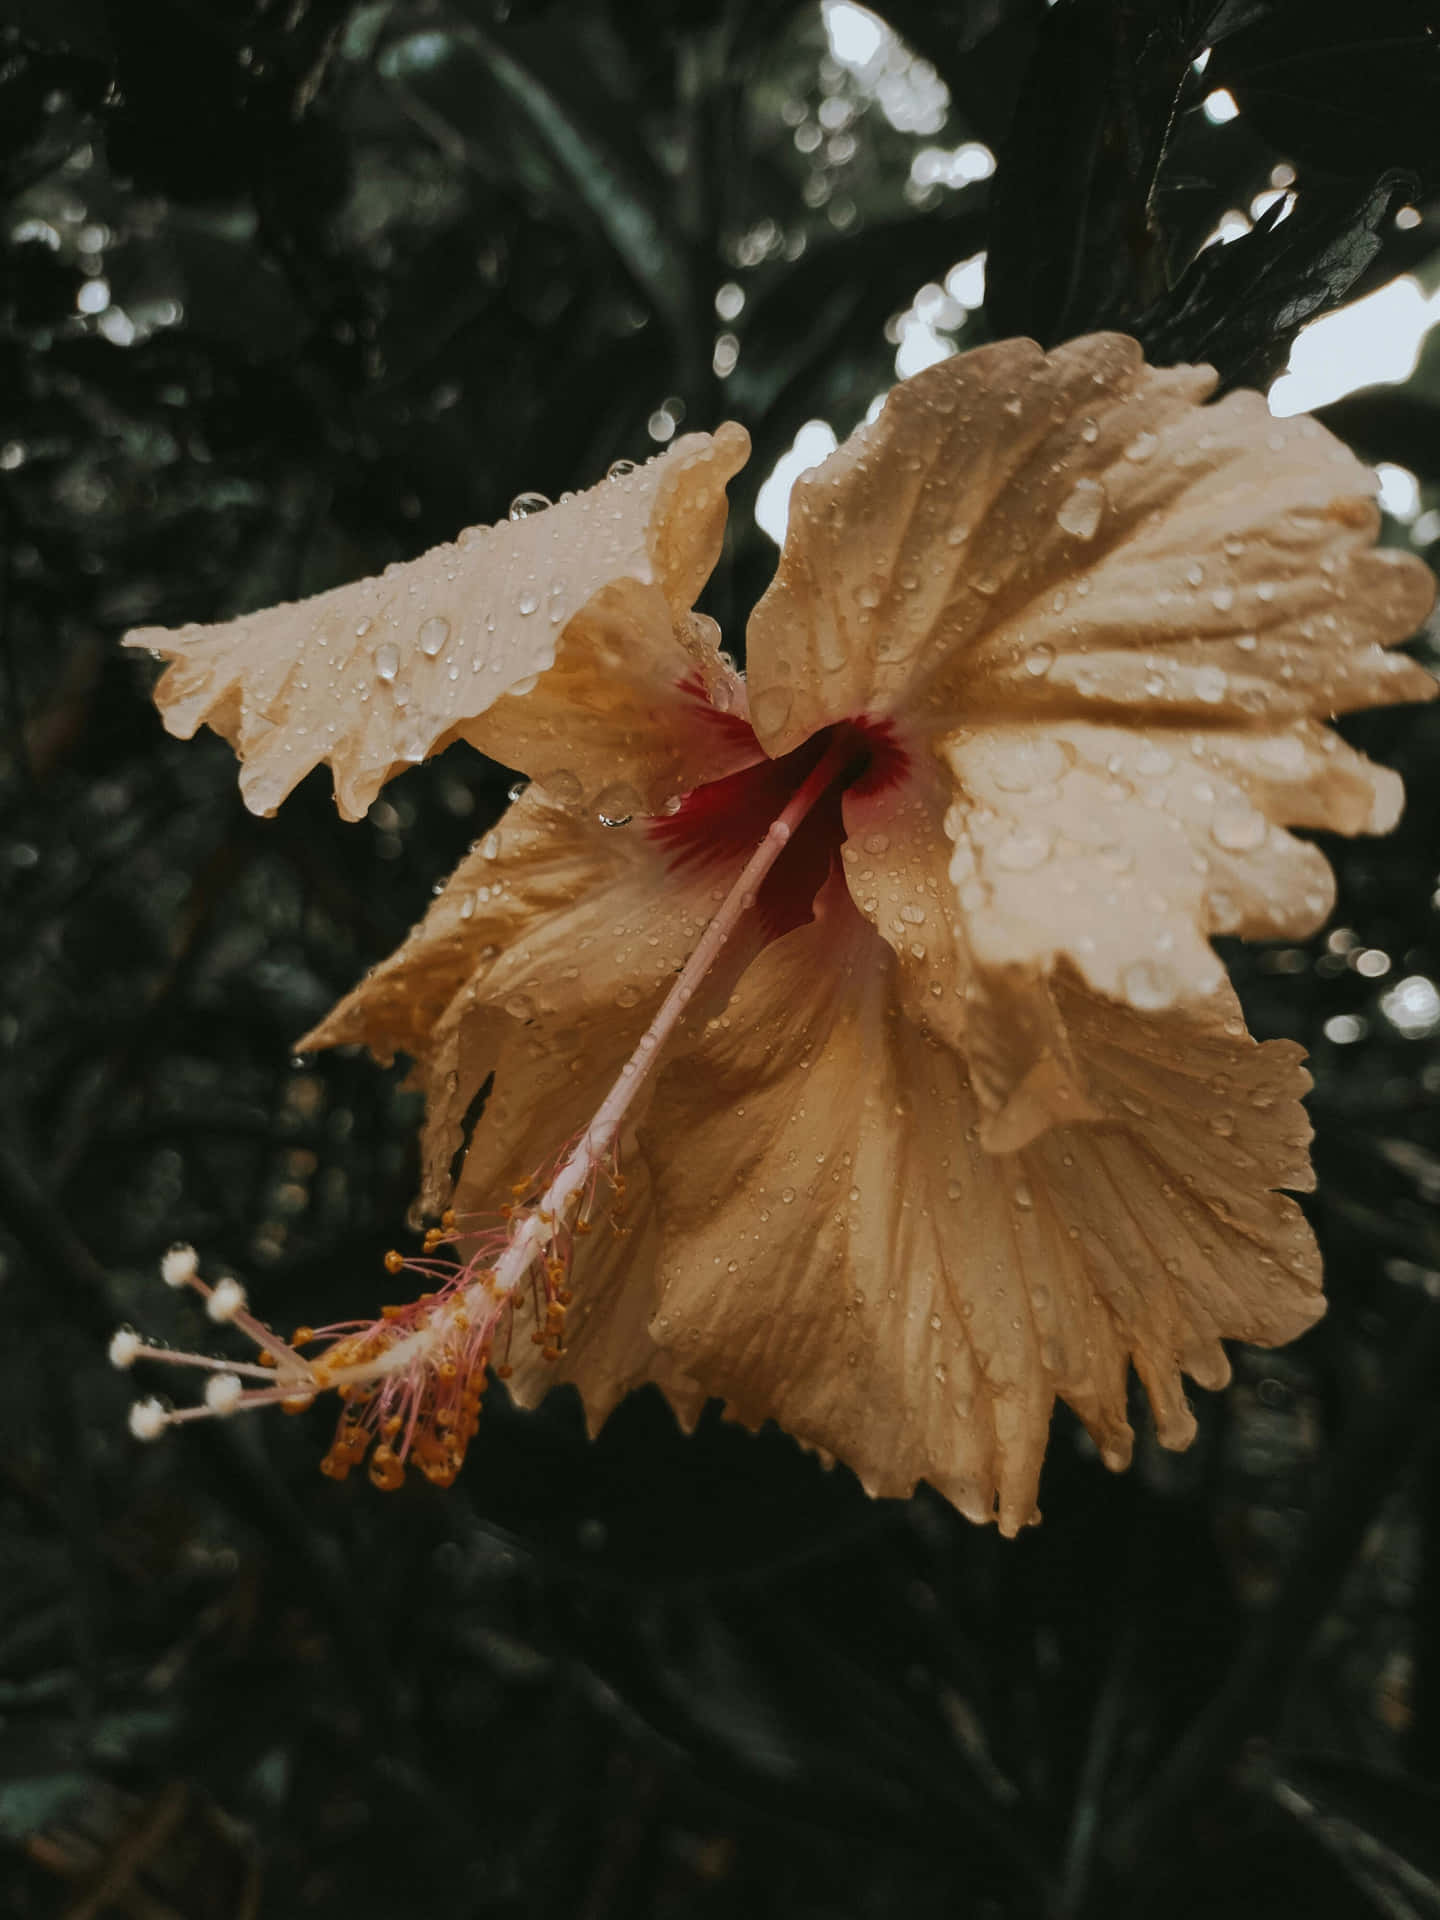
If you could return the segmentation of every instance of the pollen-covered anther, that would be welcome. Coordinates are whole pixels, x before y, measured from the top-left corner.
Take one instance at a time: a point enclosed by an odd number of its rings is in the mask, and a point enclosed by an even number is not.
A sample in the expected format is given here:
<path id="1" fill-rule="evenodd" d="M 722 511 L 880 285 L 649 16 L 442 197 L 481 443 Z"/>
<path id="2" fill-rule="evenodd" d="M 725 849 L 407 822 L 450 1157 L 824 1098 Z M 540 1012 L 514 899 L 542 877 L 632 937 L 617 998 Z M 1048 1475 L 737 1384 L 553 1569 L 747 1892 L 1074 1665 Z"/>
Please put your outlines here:
<path id="1" fill-rule="evenodd" d="M 242 1380 L 233 1373 L 215 1374 L 208 1382 L 205 1391 L 205 1404 L 213 1414 L 223 1416 L 233 1413 L 239 1404 L 244 1390 Z"/>
<path id="2" fill-rule="evenodd" d="M 386 1271 L 392 1275 L 398 1275 L 405 1267 L 405 1258 L 398 1250 L 392 1249 L 385 1254 L 383 1263 Z"/>
<path id="3" fill-rule="evenodd" d="M 198 1277 L 198 1257 L 193 1246 L 183 1243 L 176 1243 L 170 1247 L 162 1257 L 160 1269 L 164 1284 L 175 1289 L 191 1284 Z"/>
<path id="4" fill-rule="evenodd" d="M 372 1483 L 381 1490 L 388 1491 L 396 1490 L 404 1481 L 404 1464 L 387 1443 L 383 1442 L 375 1447 L 370 1461 L 369 1474 Z"/>
<path id="5" fill-rule="evenodd" d="M 108 1349 L 108 1358 L 111 1365 L 120 1370 L 128 1370 L 143 1349 L 144 1343 L 133 1329 L 122 1327 L 113 1334 Z"/>
<path id="6" fill-rule="evenodd" d="M 157 1440 L 170 1423 L 170 1413 L 159 1399 L 152 1397 L 134 1403 L 131 1407 L 128 1422 L 130 1432 L 135 1439 L 146 1442 Z"/>
<path id="7" fill-rule="evenodd" d="M 229 1323 L 246 1310 L 247 1302 L 245 1290 L 241 1284 L 232 1277 L 225 1277 L 218 1281 L 210 1292 L 206 1302 L 206 1313 L 211 1320 L 221 1324 Z"/>

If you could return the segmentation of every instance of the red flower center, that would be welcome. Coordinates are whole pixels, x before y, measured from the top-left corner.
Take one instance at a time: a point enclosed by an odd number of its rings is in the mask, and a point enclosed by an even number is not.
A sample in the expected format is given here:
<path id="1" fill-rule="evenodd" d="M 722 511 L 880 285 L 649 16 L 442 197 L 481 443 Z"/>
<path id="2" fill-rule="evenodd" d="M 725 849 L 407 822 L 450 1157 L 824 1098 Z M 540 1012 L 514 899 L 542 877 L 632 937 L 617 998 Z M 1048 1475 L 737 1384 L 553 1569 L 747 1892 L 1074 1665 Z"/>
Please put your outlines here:
<path id="1" fill-rule="evenodd" d="M 842 815 L 842 796 L 876 794 L 904 779 L 909 757 L 898 743 L 890 720 L 860 717 L 829 725 L 777 760 L 764 756 L 748 719 L 707 707 L 707 720 L 736 746 L 754 748 L 756 763 L 692 790 L 675 813 L 648 822 L 649 835 L 667 852 L 672 868 L 732 868 L 752 853 L 778 815 L 837 738 L 853 737 L 854 753 L 843 772 L 804 818 L 757 892 L 756 910 L 767 938 L 775 938 L 812 919 L 813 902 L 830 873 L 846 835 Z"/>

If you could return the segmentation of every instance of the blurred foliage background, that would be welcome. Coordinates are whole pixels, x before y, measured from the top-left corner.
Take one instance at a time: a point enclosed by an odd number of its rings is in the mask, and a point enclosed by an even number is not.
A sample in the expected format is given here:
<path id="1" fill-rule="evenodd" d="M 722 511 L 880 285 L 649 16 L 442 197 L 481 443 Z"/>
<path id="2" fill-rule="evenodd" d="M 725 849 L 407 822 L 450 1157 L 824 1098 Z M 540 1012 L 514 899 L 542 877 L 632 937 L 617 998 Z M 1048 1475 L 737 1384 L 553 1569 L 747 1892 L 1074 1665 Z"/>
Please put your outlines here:
<path id="1" fill-rule="evenodd" d="M 1200 1401 L 1196 1447 L 1110 1478 L 1073 1422 L 1057 1417 L 1037 1530 L 1009 1545 L 929 1497 L 876 1505 L 772 1431 L 752 1438 L 710 1417 L 683 1439 L 657 1399 L 637 1395 L 590 1446 L 568 1394 L 523 1417 L 496 1390 L 460 1485 L 385 1498 L 317 1475 L 328 1415 L 195 1429 L 145 1451 L 124 1430 L 131 1383 L 103 1363 L 115 1322 L 203 1342 L 203 1322 L 153 1280 L 160 1250 L 189 1238 L 283 1327 L 372 1308 L 414 1184 L 414 1101 L 362 1058 L 292 1059 L 292 1039 L 403 933 L 460 852 L 500 811 L 511 776 L 461 748 L 395 782 L 361 826 L 340 825 L 321 775 L 267 823 L 242 812 L 226 747 L 168 740 L 147 701 L 152 668 L 115 647 L 127 625 L 216 618 L 356 577 L 505 512 L 512 494 L 584 485 L 689 426 L 741 418 L 757 443 L 709 605 L 735 647 L 776 550 L 755 519 L 757 491 L 800 435 L 812 458 L 901 373 L 992 336 L 1126 326 L 1160 359 L 1210 358 L 1228 383 L 1269 384 L 1305 321 L 1382 288 L 1429 300 L 1440 281 L 1440 42 L 1425 0 L 892 0 L 883 13 L 816 0 L 7 0 L 0 8 L 0 1077 L 0 1915 L 247 1917 L 855 1916 L 1440 1915 L 1440 961 L 1435 934 L 1440 708 L 1360 718 L 1345 731 L 1407 775 L 1411 811 L 1389 840 L 1335 845 L 1342 901 L 1313 944 L 1230 954 L 1255 1030 L 1309 1046 L 1331 1314 L 1287 1352 L 1238 1352 L 1234 1386 Z M 1440 554 L 1440 330 L 1408 379 L 1341 396 L 1321 416 L 1388 473 L 1386 538 Z"/>

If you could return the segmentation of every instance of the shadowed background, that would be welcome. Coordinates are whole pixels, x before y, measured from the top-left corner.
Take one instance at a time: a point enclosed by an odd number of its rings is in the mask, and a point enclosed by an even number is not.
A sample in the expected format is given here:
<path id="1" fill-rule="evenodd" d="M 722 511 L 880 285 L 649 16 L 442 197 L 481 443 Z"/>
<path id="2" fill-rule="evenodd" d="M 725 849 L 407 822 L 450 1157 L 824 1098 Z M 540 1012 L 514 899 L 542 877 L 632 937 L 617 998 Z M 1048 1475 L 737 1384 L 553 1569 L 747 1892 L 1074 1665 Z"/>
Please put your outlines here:
<path id="1" fill-rule="evenodd" d="M 1311 406 L 1383 472 L 1387 539 L 1440 556 L 1440 242 L 1440 48 L 1431 7 L 1394 0 L 893 0 L 882 14 L 836 0 L 7 0 L 0 27 L 0 1915 L 616 1920 L 629 1915 L 798 1920 L 1440 1914 L 1440 957 L 1436 948 L 1440 708 L 1356 718 L 1345 733 L 1407 776 L 1411 811 L 1387 841 L 1333 844 L 1341 902 L 1313 943 L 1229 953 L 1255 1031 L 1309 1046 L 1330 1316 L 1284 1353 L 1237 1352 L 1234 1386 L 1196 1399 L 1201 1434 L 1188 1456 L 1160 1455 L 1138 1406 L 1138 1466 L 1115 1480 L 1069 1416 L 1056 1417 L 1038 1530 L 1007 1544 L 929 1496 L 877 1505 L 773 1431 L 750 1437 L 709 1416 L 685 1439 L 655 1394 L 636 1395 L 592 1447 L 568 1392 L 521 1416 L 495 1391 L 458 1487 L 385 1496 L 318 1476 L 330 1413 L 191 1430 L 144 1451 L 124 1431 L 132 1384 L 103 1363 L 117 1321 L 190 1344 L 214 1332 L 154 1278 L 163 1247 L 188 1238 L 283 1328 L 374 1309 L 415 1186 L 415 1100 L 364 1058 L 293 1059 L 292 1040 L 403 934 L 458 856 L 497 816 L 514 775 L 461 748 L 394 781 L 361 825 L 341 825 L 321 772 L 269 822 L 245 814 L 223 743 L 170 741 L 147 701 L 154 668 L 115 646 L 129 625 L 217 619 L 354 578 L 505 513 L 514 494 L 580 487 L 688 429 L 738 417 L 756 439 L 707 606 L 737 652 L 784 523 L 784 488 L 901 375 L 984 339 L 1126 327 L 1160 360 L 1211 359 L 1228 385 L 1275 382 L 1308 321 L 1276 407 Z"/>

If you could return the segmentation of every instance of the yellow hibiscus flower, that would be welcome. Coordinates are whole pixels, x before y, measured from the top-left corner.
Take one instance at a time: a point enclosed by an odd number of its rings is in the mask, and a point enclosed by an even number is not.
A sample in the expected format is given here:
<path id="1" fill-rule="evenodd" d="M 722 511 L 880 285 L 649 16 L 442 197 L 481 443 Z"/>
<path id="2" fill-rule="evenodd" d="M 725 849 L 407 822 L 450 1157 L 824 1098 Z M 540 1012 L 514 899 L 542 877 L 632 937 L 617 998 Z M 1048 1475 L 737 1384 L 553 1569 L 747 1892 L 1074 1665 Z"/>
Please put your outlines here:
<path id="1" fill-rule="evenodd" d="M 1311 1185 L 1300 1049 L 1250 1040 L 1209 936 L 1304 936 L 1331 908 L 1329 867 L 1289 826 L 1379 833 L 1399 816 L 1401 787 L 1324 724 L 1337 711 L 1433 695 L 1431 676 L 1391 648 L 1425 617 L 1434 589 L 1417 559 L 1377 548 L 1373 476 L 1312 419 L 1275 420 L 1253 392 L 1210 403 L 1212 370 L 1149 368 L 1133 340 L 1100 334 L 1047 353 L 1018 340 L 960 355 L 898 386 L 876 418 L 796 486 L 778 575 L 751 617 L 742 679 L 693 605 L 717 557 L 743 429 L 688 436 L 642 467 L 365 581 L 224 625 L 131 635 L 172 660 L 156 696 L 172 733 L 208 723 L 236 744 L 246 802 L 266 813 L 320 760 L 332 765 L 341 813 L 358 818 L 394 771 L 461 738 L 532 778 L 401 947 L 300 1044 L 408 1054 L 426 1098 L 423 1203 L 444 1218 L 413 1262 L 430 1291 L 372 1324 L 325 1330 L 312 1361 L 250 1319 L 233 1281 L 208 1290 L 183 1253 L 170 1269 L 270 1350 L 211 1382 L 210 1411 L 341 1389 L 347 1400 L 329 1470 L 365 1459 L 382 1486 L 413 1464 L 443 1483 L 457 1471 L 490 1366 L 524 1403 L 570 1380 L 595 1427 L 630 1387 L 654 1381 L 686 1423 L 712 1395 L 750 1425 L 771 1418 L 887 1496 L 928 1480 L 968 1515 L 1012 1533 L 1031 1519 L 1054 1398 L 1075 1409 L 1112 1467 L 1128 1462 L 1127 1374 L 1134 1363 L 1167 1447 L 1194 1435 L 1181 1373 L 1215 1389 L 1229 1377 L 1222 1338 L 1284 1342 L 1322 1312 L 1316 1245 L 1289 1189 Z M 203 1411 L 144 1402 L 133 1424 L 144 1434 Z"/>

